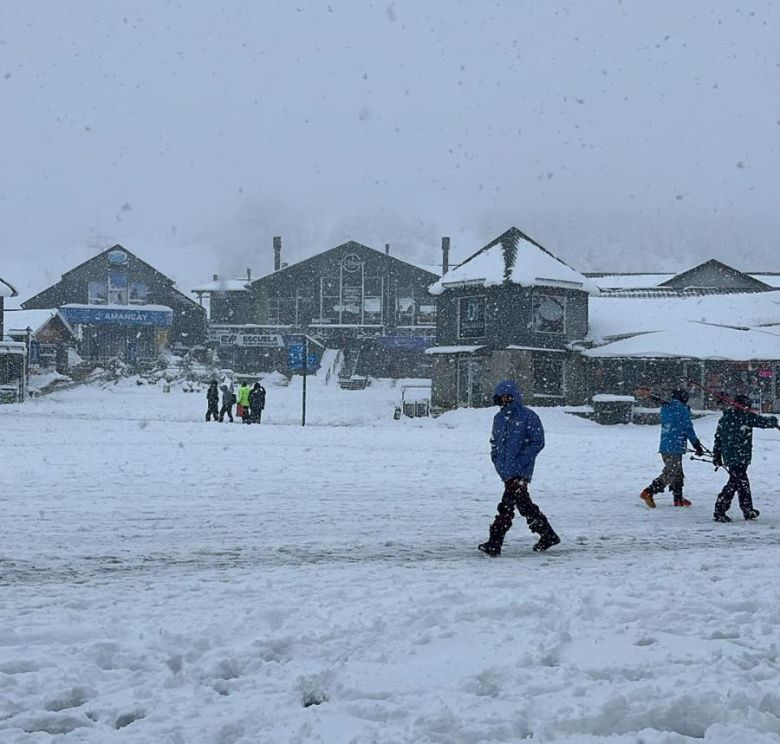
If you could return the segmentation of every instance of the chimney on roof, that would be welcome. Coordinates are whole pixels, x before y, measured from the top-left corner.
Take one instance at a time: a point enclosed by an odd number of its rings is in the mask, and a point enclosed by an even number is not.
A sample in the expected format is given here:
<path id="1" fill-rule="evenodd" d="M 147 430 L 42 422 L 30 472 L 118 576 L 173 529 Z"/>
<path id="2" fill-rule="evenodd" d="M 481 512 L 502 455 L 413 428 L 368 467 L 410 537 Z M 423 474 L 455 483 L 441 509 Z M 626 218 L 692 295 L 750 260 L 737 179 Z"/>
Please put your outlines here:
<path id="1" fill-rule="evenodd" d="M 387 243 L 385 245 L 385 254 L 388 255 L 390 254 L 390 245 L 391 244 Z"/>
<path id="2" fill-rule="evenodd" d="M 219 280 L 219 275 L 217 274 L 213 274 L 213 281 L 216 282 Z"/>
<path id="3" fill-rule="evenodd" d="M 442 253 L 442 276 L 448 272 L 449 266 L 450 237 L 442 237 L 441 241 Z"/>
<path id="4" fill-rule="evenodd" d="M 273 239 L 274 261 L 274 271 L 280 270 L 281 266 L 281 236 L 274 236 Z"/>
<path id="5" fill-rule="evenodd" d="M 251 268 L 247 268 L 246 270 L 247 278 L 247 282 L 251 282 Z"/>

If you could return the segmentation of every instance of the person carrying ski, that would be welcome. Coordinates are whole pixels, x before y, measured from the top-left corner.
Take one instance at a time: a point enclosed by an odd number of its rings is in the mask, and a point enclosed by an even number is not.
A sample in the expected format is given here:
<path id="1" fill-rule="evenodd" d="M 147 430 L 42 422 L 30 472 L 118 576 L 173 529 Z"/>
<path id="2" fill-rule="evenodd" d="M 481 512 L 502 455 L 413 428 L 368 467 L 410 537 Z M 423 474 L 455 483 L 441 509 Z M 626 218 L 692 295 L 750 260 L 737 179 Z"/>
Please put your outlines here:
<path id="1" fill-rule="evenodd" d="M 712 520 L 718 522 L 730 522 L 727 512 L 731 505 L 734 495 L 738 493 L 739 505 L 745 520 L 755 520 L 761 513 L 753 507 L 751 490 L 747 470 L 752 458 L 752 428 L 772 428 L 778 426 L 778 419 L 774 416 L 765 417 L 753 412 L 750 408 L 751 402 L 748 396 L 738 394 L 729 406 L 724 409 L 716 430 L 713 451 L 713 464 L 717 467 L 725 467 L 730 477 L 717 497 Z"/>
<path id="2" fill-rule="evenodd" d="M 236 411 L 242 418 L 244 424 L 251 424 L 250 411 L 250 398 L 249 398 L 251 390 L 247 382 L 243 382 L 239 388 L 237 400 L 240 411 Z"/>
<path id="3" fill-rule="evenodd" d="M 497 384 L 492 402 L 502 408 L 494 417 L 491 438 L 491 459 L 498 474 L 504 483 L 503 497 L 497 508 L 497 514 L 490 527 L 488 541 L 479 545 L 477 549 L 495 558 L 500 555 L 505 535 L 512 526 L 515 507 L 526 520 L 530 530 L 539 535 L 539 539 L 532 549 L 537 552 L 544 551 L 559 543 L 560 539 L 551 526 L 547 518 L 530 498 L 528 487 L 532 477 L 536 458 L 545 445 L 543 426 L 537 414 L 523 404 L 522 394 L 515 381 L 507 380 Z"/>
<path id="4" fill-rule="evenodd" d="M 233 391 L 233 384 L 225 382 L 221 387 L 222 395 L 222 406 L 219 413 L 219 421 L 223 423 L 226 414 L 232 424 L 234 421 L 232 409 L 236 397 Z"/>
<path id="5" fill-rule="evenodd" d="M 261 423 L 262 412 L 265 406 L 266 390 L 259 382 L 256 381 L 249 395 L 251 421 L 254 423 Z"/>
<path id="6" fill-rule="evenodd" d="M 206 422 L 210 421 L 212 416 L 215 422 L 219 420 L 219 393 L 216 380 L 212 380 L 207 390 L 207 405 Z"/>
<path id="7" fill-rule="evenodd" d="M 650 509 L 656 507 L 654 496 L 668 487 L 672 490 L 674 507 L 691 507 L 691 501 L 683 497 L 684 475 L 682 461 L 689 440 L 699 458 L 704 455 L 704 449 L 693 427 L 690 409 L 687 404 L 689 397 L 688 390 L 678 389 L 672 392 L 671 399 L 663 404 L 660 409 L 661 433 L 659 450 L 664 464 L 663 472 L 646 488 L 640 493 L 640 497 Z"/>

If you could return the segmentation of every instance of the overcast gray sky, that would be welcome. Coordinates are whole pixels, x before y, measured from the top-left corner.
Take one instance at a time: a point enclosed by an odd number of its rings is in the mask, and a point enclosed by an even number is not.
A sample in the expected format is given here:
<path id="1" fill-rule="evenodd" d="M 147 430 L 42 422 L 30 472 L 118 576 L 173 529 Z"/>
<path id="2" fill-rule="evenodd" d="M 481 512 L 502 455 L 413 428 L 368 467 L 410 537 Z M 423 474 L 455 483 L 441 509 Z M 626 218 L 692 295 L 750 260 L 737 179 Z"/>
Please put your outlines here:
<path id="1" fill-rule="evenodd" d="M 28 296 L 110 243 L 120 242 L 173 277 L 185 291 L 214 273 L 270 272 L 272 235 L 284 237 L 284 260 L 292 262 L 352 238 L 423 264 L 438 265 L 440 235 L 450 234 L 458 261 L 514 223 L 579 270 L 678 270 L 713 256 L 745 270 L 780 270 L 780 3 L 726 0 L 708 2 L 587 0 L 581 2 L 412 0 L 390 2 L 205 0 L 173 2 L 161 0 L 2 0 L 0 15 L 0 273 Z"/>

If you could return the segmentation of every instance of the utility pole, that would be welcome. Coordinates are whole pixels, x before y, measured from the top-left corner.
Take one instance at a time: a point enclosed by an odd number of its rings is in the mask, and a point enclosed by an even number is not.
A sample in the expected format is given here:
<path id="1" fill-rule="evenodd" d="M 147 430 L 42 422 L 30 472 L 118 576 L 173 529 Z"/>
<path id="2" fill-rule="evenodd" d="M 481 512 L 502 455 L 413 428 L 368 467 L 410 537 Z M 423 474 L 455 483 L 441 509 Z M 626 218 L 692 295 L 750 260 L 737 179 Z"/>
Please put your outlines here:
<path id="1" fill-rule="evenodd" d="M 307 368 L 308 346 L 308 337 L 304 332 L 303 347 L 303 368 L 302 391 L 302 418 L 301 425 L 305 427 L 306 419 L 306 406 L 307 384 Z"/>

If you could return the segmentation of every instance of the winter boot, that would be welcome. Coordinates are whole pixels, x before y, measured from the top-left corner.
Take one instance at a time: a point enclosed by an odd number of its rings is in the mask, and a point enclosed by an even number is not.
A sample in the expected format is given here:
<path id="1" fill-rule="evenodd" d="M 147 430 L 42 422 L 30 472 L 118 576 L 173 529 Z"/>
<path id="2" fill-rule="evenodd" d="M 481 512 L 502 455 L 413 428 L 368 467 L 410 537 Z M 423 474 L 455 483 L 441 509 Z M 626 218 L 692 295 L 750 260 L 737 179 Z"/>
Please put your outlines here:
<path id="1" fill-rule="evenodd" d="M 551 547 L 560 543 L 561 541 L 559 536 L 553 531 L 551 530 L 542 534 L 538 542 L 534 545 L 533 550 L 535 552 L 543 552 L 547 550 Z"/>
<path id="2" fill-rule="evenodd" d="M 491 557 L 496 557 L 500 556 L 501 552 L 501 548 L 490 542 L 486 542 L 478 545 L 478 550 L 482 552 Z"/>
<path id="3" fill-rule="evenodd" d="M 689 507 L 693 504 L 691 501 L 681 496 L 679 496 L 674 498 L 674 502 L 673 503 L 675 507 Z"/>
<path id="4" fill-rule="evenodd" d="M 757 519 L 760 514 L 759 510 L 754 508 L 750 508 L 744 512 L 744 519 L 748 521 Z"/>
<path id="5" fill-rule="evenodd" d="M 654 509 L 656 506 L 653 495 L 648 489 L 645 489 L 640 493 L 639 498 L 646 504 L 648 508 Z"/>
<path id="6" fill-rule="evenodd" d="M 713 521 L 723 523 L 728 523 L 732 521 L 730 517 L 725 513 L 716 511 L 713 515 Z"/>

